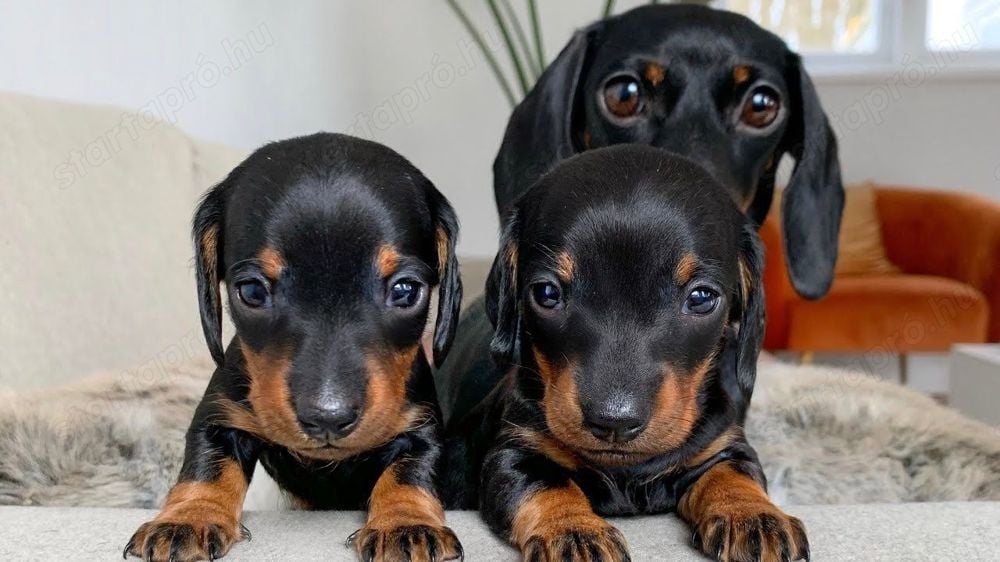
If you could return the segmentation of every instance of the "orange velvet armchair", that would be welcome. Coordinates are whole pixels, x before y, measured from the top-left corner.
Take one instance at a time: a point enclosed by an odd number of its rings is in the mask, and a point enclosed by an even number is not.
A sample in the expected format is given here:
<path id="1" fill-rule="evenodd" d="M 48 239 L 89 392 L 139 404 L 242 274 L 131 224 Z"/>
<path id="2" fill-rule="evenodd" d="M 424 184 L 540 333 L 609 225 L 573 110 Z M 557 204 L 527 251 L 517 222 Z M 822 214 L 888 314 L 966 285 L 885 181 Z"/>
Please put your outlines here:
<path id="1" fill-rule="evenodd" d="M 971 194 L 878 186 L 874 187 L 877 212 L 887 256 L 902 273 L 866 275 L 837 276 L 827 297 L 809 302 L 797 296 L 788 279 L 775 209 L 760 231 L 766 250 L 764 281 L 767 305 L 766 349 L 808 352 L 897 353 L 947 351 L 953 343 L 1000 342 L 1000 203 Z"/>

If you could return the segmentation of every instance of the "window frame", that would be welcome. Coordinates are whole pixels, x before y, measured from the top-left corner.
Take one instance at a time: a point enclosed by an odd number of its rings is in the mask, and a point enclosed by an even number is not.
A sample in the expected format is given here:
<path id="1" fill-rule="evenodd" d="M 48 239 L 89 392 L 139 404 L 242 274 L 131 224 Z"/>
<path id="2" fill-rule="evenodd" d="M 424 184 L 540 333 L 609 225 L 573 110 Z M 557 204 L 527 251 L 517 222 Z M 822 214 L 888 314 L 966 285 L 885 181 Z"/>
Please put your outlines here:
<path id="1" fill-rule="evenodd" d="M 1000 49 L 963 50 L 953 51 L 929 49 L 926 44 L 928 0 L 881 0 L 879 4 L 877 49 L 868 53 L 801 53 L 812 76 L 823 81 L 866 79 L 873 77 L 888 77 L 898 73 L 905 67 L 920 65 L 927 79 L 990 77 L 1000 76 Z M 710 3 L 715 7 L 725 9 L 727 0 L 714 0 Z"/>

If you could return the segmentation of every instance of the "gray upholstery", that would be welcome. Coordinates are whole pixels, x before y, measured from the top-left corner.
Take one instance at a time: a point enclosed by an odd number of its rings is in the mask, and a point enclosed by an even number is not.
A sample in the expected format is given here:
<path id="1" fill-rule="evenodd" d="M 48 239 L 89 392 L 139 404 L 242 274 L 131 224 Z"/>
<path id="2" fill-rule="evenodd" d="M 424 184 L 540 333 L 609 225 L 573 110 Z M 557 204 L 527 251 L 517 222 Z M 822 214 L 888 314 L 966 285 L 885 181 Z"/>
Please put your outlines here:
<path id="1" fill-rule="evenodd" d="M 808 528 L 815 561 L 907 561 L 996 560 L 1000 525 L 1000 503 L 959 503 L 792 507 L 787 511 L 803 519 Z M 156 513 L 151 510 L 115 509 L 0 507 L 0 560 L 115 560 L 134 529 Z M 247 512 L 243 521 L 253 533 L 253 541 L 236 545 L 224 561 L 354 561 L 352 553 L 344 547 L 344 539 L 362 523 L 361 513 L 313 512 Z M 690 531 L 673 516 L 620 519 L 616 523 L 627 536 L 635 561 L 706 561 L 688 546 Z M 489 534 L 474 512 L 450 512 L 447 519 L 464 544 L 468 562 L 516 561 L 514 551 Z"/>

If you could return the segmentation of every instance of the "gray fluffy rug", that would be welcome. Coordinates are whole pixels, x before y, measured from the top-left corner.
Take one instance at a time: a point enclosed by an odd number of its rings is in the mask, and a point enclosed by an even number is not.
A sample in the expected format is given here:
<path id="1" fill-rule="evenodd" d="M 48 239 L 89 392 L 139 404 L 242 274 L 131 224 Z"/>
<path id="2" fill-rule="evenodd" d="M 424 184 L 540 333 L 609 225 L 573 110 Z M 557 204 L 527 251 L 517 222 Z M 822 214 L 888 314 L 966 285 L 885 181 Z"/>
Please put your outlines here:
<path id="1" fill-rule="evenodd" d="M 968 418 L 919 393 L 860 373 L 829 368 L 774 363 L 760 363 L 758 380 L 746 428 L 749 442 L 756 447 L 769 480 L 769 492 L 781 504 L 828 504 L 942 501 L 1000 500 L 1000 430 Z"/>
<path id="2" fill-rule="evenodd" d="M 804 367 L 763 361 L 746 432 L 765 465 L 772 496 L 781 504 L 807 504 L 971 500 L 1000 500 L 1000 431 L 968 419 L 914 392 L 855 373 L 820 367 Z M 0 504 L 157 508 L 172 484 L 183 456 L 183 435 L 213 367 L 207 359 L 167 369 L 150 379 L 102 375 L 80 384 L 33 393 L 0 393 Z"/>
<path id="3" fill-rule="evenodd" d="M 129 374 L 99 375 L 77 384 L 31 392 L 0 392 L 0 505 L 47 505 L 157 508 L 176 478 L 183 456 L 184 434 L 213 369 L 211 359 L 150 371 L 148 376 L 134 376 Z"/>

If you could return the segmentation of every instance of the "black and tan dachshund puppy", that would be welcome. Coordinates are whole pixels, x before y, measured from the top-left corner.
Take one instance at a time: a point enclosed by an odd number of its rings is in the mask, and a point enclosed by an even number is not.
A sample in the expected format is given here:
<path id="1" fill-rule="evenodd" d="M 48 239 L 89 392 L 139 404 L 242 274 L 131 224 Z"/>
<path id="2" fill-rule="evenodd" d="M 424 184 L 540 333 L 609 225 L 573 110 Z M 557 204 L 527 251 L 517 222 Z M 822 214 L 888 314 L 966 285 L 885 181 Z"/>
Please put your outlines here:
<path id="1" fill-rule="evenodd" d="M 512 114 L 494 166 L 495 197 L 501 213 L 557 161 L 591 148 L 624 143 L 650 144 L 691 158 L 709 170 L 756 224 L 762 223 L 771 205 L 777 166 L 785 153 L 797 161 L 783 197 L 783 227 L 790 277 L 797 291 L 807 299 L 825 295 L 832 283 L 843 198 L 836 141 L 812 83 L 799 58 L 782 40 L 741 15 L 693 5 L 644 6 L 579 30 Z"/>
<path id="2" fill-rule="evenodd" d="M 442 454 L 439 415 L 431 371 L 420 343 L 427 319 L 431 288 L 440 287 L 432 356 L 439 362 L 447 353 L 455 332 L 461 289 L 454 251 L 457 232 L 456 215 L 441 193 L 407 160 L 382 145 L 346 136 L 324 133 L 264 145 L 205 196 L 194 218 L 198 294 L 205 337 L 218 367 L 192 420 L 179 479 L 158 516 L 138 529 L 124 552 L 149 560 L 178 561 L 221 558 L 242 537 L 241 506 L 257 460 L 301 508 L 369 510 L 366 524 L 351 540 L 363 560 L 447 560 L 461 557 L 461 545 L 446 523 L 436 484 Z M 226 300 L 237 333 L 224 353 L 222 345 L 222 304 Z"/>
<path id="3" fill-rule="evenodd" d="M 691 161 L 654 148 L 632 145 L 590 150 L 559 164 L 511 207 L 504 224 L 500 249 L 487 281 L 486 310 L 496 333 L 470 335 L 464 344 L 478 352 L 452 355 L 436 377 L 457 390 L 447 431 L 451 481 L 444 486 L 448 506 L 479 509 L 491 528 L 518 548 L 526 561 L 628 561 L 630 557 L 622 535 L 602 517 L 676 512 L 694 528 L 694 542 L 705 554 L 726 561 L 778 561 L 809 557 L 803 523 L 784 513 L 768 499 L 763 471 L 741 429 L 753 389 L 764 324 L 760 245 L 754 226 L 709 173 Z M 486 366 L 491 351 L 498 367 Z"/>

